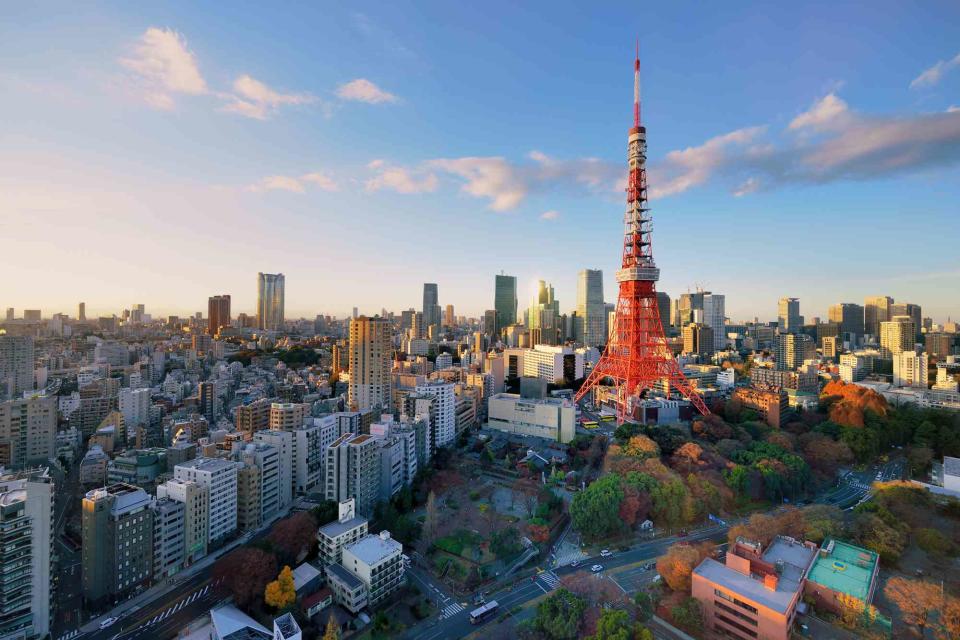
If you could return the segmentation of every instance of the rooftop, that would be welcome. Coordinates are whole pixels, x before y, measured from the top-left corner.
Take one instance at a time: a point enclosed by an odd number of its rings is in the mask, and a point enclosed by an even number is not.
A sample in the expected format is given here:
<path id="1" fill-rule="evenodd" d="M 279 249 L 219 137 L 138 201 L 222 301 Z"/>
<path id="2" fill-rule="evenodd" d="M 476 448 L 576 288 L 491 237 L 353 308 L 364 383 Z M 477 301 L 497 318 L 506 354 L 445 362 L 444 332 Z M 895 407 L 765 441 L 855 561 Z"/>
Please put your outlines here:
<path id="1" fill-rule="evenodd" d="M 334 521 L 320 527 L 318 532 L 330 538 L 334 538 L 346 532 L 361 526 L 367 522 L 367 518 L 355 517 L 344 521 Z"/>
<path id="2" fill-rule="evenodd" d="M 321 575 L 321 571 L 309 563 L 304 562 L 295 568 L 293 572 L 294 584 L 296 591 L 302 588 L 312 580 L 320 576 Z"/>
<path id="3" fill-rule="evenodd" d="M 367 535 L 355 543 L 346 547 L 345 550 L 349 552 L 360 560 L 368 565 L 375 565 L 395 554 L 402 553 L 402 544 L 390 537 L 388 532 L 381 532 L 381 535 Z"/>
<path id="4" fill-rule="evenodd" d="M 878 558 L 876 553 L 844 542 L 827 539 L 824 543 L 808 575 L 808 580 L 838 592 L 844 593 L 864 601 L 868 596 Z"/>
<path id="5" fill-rule="evenodd" d="M 271 632 L 231 604 L 211 610 L 210 616 L 217 636 L 221 640 L 271 640 L 273 636 Z"/>
<path id="6" fill-rule="evenodd" d="M 960 476 L 960 458 L 944 456 L 943 463 L 943 469 L 944 475 L 956 476 Z"/>
<path id="7" fill-rule="evenodd" d="M 183 462 L 176 465 L 177 468 L 191 468 L 207 472 L 214 472 L 235 466 L 234 462 L 225 459 L 217 458 L 197 458 L 195 459 Z"/>
<path id="8" fill-rule="evenodd" d="M 358 578 L 347 570 L 339 563 L 334 563 L 326 566 L 326 570 L 328 577 L 337 579 L 338 581 L 347 585 L 350 590 L 355 590 L 363 586 L 363 582 Z"/>

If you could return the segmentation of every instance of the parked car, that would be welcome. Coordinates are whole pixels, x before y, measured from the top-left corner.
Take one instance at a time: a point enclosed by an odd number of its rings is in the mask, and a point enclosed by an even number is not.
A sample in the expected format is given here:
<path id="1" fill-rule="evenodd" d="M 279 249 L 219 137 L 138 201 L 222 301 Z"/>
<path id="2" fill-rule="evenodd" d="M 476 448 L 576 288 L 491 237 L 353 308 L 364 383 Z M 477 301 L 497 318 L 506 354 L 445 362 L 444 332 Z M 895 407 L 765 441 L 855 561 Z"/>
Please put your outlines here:
<path id="1" fill-rule="evenodd" d="M 608 557 L 614 554 L 608 549 L 602 549 L 600 553 L 601 557 Z"/>
<path id="2" fill-rule="evenodd" d="M 591 571 L 595 573 L 599 573 L 599 572 L 603 571 L 603 566 L 599 564 L 596 564 L 591 567 Z"/>

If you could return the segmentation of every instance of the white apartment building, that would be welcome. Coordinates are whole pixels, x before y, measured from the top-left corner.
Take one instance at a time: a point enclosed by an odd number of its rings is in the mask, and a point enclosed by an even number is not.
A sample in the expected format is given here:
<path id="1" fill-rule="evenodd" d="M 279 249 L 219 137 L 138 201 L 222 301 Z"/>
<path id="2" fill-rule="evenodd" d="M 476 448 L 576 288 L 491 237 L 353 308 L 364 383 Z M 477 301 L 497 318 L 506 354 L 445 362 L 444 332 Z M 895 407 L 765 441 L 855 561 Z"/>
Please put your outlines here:
<path id="1" fill-rule="evenodd" d="M 338 520 L 319 527 L 317 535 L 319 554 L 325 565 L 341 562 L 343 548 L 358 541 L 368 534 L 368 522 L 366 518 L 357 516 L 355 510 L 355 500 L 351 498 L 339 503 L 339 513 Z"/>
<path id="2" fill-rule="evenodd" d="M 522 364 L 524 377 L 536 377 L 544 379 L 551 383 L 582 378 L 584 374 L 584 360 L 582 351 L 563 346 L 554 346 L 540 344 L 524 351 Z"/>
<path id="3" fill-rule="evenodd" d="M 456 401 L 454 384 L 436 381 L 432 381 L 416 387 L 416 394 L 430 396 L 435 399 L 431 408 L 431 416 L 432 444 L 431 449 L 446 446 L 454 441 L 456 434 Z"/>
<path id="4" fill-rule="evenodd" d="M 137 426 L 146 425 L 149 421 L 149 411 L 151 403 L 151 390 L 148 388 L 121 388 L 119 394 L 119 409 L 124 418 L 124 423 L 127 429 L 128 433 L 135 433 Z"/>
<path id="5" fill-rule="evenodd" d="M 158 500 L 168 498 L 183 504 L 185 509 L 184 516 L 184 564 L 188 565 L 206 556 L 209 531 L 209 492 L 206 486 L 190 481 L 171 479 L 157 487 L 156 495 Z"/>
<path id="6" fill-rule="evenodd" d="M 893 356 L 893 382 L 896 387 L 914 387 L 926 389 L 928 385 L 928 355 L 924 353 L 919 354 L 913 351 L 903 351 Z"/>
<path id="7" fill-rule="evenodd" d="M 43 638 L 50 632 L 52 582 L 51 563 L 54 554 L 53 541 L 54 485 L 45 468 L 26 471 L 0 474 L 0 530 L 3 534 L 4 543 L 0 551 L 0 567 L 5 578 L 0 585 L 0 596 L 4 602 L 3 615 L 0 621 L 0 638 Z"/>
<path id="8" fill-rule="evenodd" d="M 219 458 L 199 458 L 176 465 L 174 469 L 174 479 L 185 481 L 192 481 L 207 488 L 209 495 L 209 514 L 208 545 L 215 545 L 237 529 L 237 463 Z"/>
<path id="9" fill-rule="evenodd" d="M 294 463 L 295 459 L 296 436 L 294 432 L 288 431 L 264 430 L 255 433 L 252 440 L 256 443 L 270 444 L 278 451 L 278 480 L 280 508 L 284 509 L 292 503 L 293 497 L 293 486 L 295 475 Z"/>
<path id="10" fill-rule="evenodd" d="M 381 531 L 379 535 L 366 535 L 357 542 L 345 547 L 342 552 L 342 566 L 362 582 L 366 588 L 368 605 L 373 606 L 380 602 L 403 584 L 405 566 L 402 559 L 402 544 L 391 538 L 389 531 Z"/>

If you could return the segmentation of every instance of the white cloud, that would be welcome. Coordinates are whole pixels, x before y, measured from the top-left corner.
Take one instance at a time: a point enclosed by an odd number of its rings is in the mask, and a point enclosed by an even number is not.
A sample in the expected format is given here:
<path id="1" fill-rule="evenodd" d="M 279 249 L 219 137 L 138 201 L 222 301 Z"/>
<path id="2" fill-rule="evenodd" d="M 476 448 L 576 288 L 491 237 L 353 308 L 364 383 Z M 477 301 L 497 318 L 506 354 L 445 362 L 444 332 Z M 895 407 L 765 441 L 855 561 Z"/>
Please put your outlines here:
<path id="1" fill-rule="evenodd" d="M 306 174 L 301 177 L 301 180 L 315 185 L 322 190 L 331 192 L 336 191 L 340 188 L 338 185 L 332 178 L 325 174 L 320 172 L 312 172 Z"/>
<path id="2" fill-rule="evenodd" d="M 207 84 L 201 74 L 194 54 L 189 49 L 185 38 L 179 33 L 173 30 L 150 27 L 141 36 L 131 56 L 121 59 L 120 63 L 135 74 L 135 83 L 144 100 L 156 108 L 165 109 L 172 109 L 175 104 L 173 94 L 201 95 L 208 92 Z"/>
<path id="3" fill-rule="evenodd" d="M 367 166 L 378 171 L 378 174 L 366 181 L 365 186 L 367 191 L 391 190 L 403 194 L 413 194 L 435 192 L 440 182 L 434 173 L 423 170 L 411 170 L 400 167 L 387 166 L 381 161 L 373 161 Z"/>
<path id="4" fill-rule="evenodd" d="M 736 197 L 741 197 L 753 193 L 758 190 L 761 186 L 760 180 L 754 177 L 750 177 L 739 186 L 732 194 Z"/>
<path id="5" fill-rule="evenodd" d="M 833 92 L 818 101 L 807 111 L 794 118 L 789 125 L 790 130 L 810 129 L 816 131 L 823 131 L 843 126 L 848 120 L 850 114 L 847 103 L 838 97 Z"/>
<path id="6" fill-rule="evenodd" d="M 943 76 L 950 71 L 960 65 L 960 53 L 949 60 L 940 60 L 932 66 L 924 71 L 910 82 L 911 89 L 933 86 L 940 82 Z"/>
<path id="7" fill-rule="evenodd" d="M 372 82 L 363 78 L 359 78 L 341 85 L 337 88 L 336 95 L 343 100 L 354 101 L 358 101 L 372 104 L 387 103 L 393 103 L 398 101 L 397 96 L 382 89 Z"/>
<path id="8" fill-rule="evenodd" d="M 316 97 L 308 94 L 283 94 L 273 90 L 265 84 L 246 74 L 237 78 L 233 84 L 234 94 L 226 94 L 222 96 L 230 101 L 222 108 L 226 111 L 253 118 L 262 120 L 266 119 L 282 105 L 295 105 L 310 104 L 317 101 Z"/>
<path id="9" fill-rule="evenodd" d="M 539 217 L 540 220 L 549 221 L 553 221 L 557 220 L 560 216 L 559 212 L 555 210 L 549 210 L 542 213 Z"/>
<path id="10" fill-rule="evenodd" d="M 453 174 L 466 180 L 460 189 L 471 196 L 491 199 L 490 208 L 496 211 L 506 211 L 517 207 L 527 194 L 529 189 L 527 182 L 516 167 L 501 157 L 466 157 L 453 159 L 436 159 L 427 163 L 429 167 Z"/>
<path id="11" fill-rule="evenodd" d="M 709 139 L 701 145 L 669 152 L 663 162 L 657 164 L 651 172 L 650 191 L 651 198 L 660 198 L 681 193 L 707 182 L 715 175 L 729 167 L 737 147 L 743 147 L 750 144 L 765 131 L 765 127 L 758 126 L 741 129 Z"/>
<path id="12" fill-rule="evenodd" d="M 278 190 L 301 194 L 305 193 L 308 185 L 313 185 L 324 191 L 338 191 L 338 185 L 330 176 L 320 172 L 311 172 L 298 177 L 283 175 L 276 175 L 268 176 L 255 183 L 247 186 L 246 190 L 259 193 L 267 191 Z"/>
<path id="13" fill-rule="evenodd" d="M 960 107 L 959 107 L 955 105 L 952 105 L 947 108 L 946 112 L 949 113 L 960 112 Z"/>

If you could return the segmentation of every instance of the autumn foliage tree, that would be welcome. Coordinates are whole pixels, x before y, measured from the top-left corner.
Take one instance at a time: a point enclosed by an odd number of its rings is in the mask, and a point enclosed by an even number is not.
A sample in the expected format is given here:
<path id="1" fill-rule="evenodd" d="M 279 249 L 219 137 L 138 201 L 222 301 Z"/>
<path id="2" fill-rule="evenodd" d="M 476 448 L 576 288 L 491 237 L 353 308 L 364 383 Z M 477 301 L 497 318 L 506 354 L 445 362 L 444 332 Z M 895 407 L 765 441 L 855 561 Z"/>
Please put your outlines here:
<path id="1" fill-rule="evenodd" d="M 309 512 L 301 512 L 276 523 L 269 534 L 268 539 L 274 546 L 283 562 L 295 564 L 301 561 L 307 554 L 316 540 L 317 526 L 315 519 Z"/>
<path id="2" fill-rule="evenodd" d="M 899 576 L 895 576 L 889 579 L 884 589 L 884 594 L 899 609 L 901 617 L 905 623 L 918 626 L 922 636 L 929 623 L 931 614 L 939 608 L 942 602 L 940 586 L 930 582 L 915 580 L 910 580 Z"/>
<path id="3" fill-rule="evenodd" d="M 681 544 L 675 544 L 668 548 L 667 552 L 657 560 L 657 570 L 666 584 L 674 591 L 683 592 L 689 592 L 691 585 L 691 576 L 694 569 L 706 558 L 713 554 L 713 543 L 706 542 L 697 545 Z"/>
<path id="4" fill-rule="evenodd" d="M 293 604 L 296 600 L 296 594 L 293 573 L 289 566 L 284 566 L 277 578 L 277 579 L 267 584 L 264 591 L 264 599 L 267 604 L 277 609 L 283 609 Z"/>
<path id="5" fill-rule="evenodd" d="M 828 383 L 821 392 L 821 400 L 829 406 L 828 415 L 830 420 L 841 425 L 851 427 L 864 427 L 864 411 L 870 411 L 881 416 L 886 416 L 889 410 L 889 406 L 884 398 L 878 392 L 853 384 L 848 384 L 840 380 L 836 380 Z"/>
<path id="6" fill-rule="evenodd" d="M 322 640 L 340 640 L 341 635 L 340 630 L 336 623 L 335 616 L 330 614 Z"/>
<path id="7" fill-rule="evenodd" d="M 222 580 L 225 587 L 231 594 L 235 603 L 241 608 L 245 609 L 250 607 L 255 601 L 263 595 L 266 586 L 277 573 L 277 565 L 275 557 L 271 554 L 257 548 L 243 547 L 232 552 L 217 561 L 213 569 L 213 577 L 215 581 Z"/>

